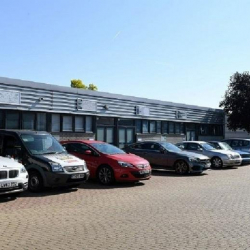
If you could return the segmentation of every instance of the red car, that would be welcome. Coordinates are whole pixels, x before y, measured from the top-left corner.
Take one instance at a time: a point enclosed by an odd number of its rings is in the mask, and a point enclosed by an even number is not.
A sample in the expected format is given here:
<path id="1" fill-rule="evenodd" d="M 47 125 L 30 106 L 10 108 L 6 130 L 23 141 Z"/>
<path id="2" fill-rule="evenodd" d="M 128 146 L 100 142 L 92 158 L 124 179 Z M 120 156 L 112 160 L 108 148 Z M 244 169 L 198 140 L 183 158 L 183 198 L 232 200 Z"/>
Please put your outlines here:
<path id="1" fill-rule="evenodd" d="M 101 184 L 107 185 L 111 184 L 115 181 L 122 181 L 137 182 L 137 181 L 150 179 L 151 175 L 151 167 L 148 161 L 140 157 L 133 154 L 127 154 L 122 150 L 110 144 L 104 142 L 91 140 L 81 140 L 77 141 L 62 141 L 61 143 L 69 153 L 74 155 L 80 158 L 85 160 L 90 171 L 90 178 L 97 178 Z"/>

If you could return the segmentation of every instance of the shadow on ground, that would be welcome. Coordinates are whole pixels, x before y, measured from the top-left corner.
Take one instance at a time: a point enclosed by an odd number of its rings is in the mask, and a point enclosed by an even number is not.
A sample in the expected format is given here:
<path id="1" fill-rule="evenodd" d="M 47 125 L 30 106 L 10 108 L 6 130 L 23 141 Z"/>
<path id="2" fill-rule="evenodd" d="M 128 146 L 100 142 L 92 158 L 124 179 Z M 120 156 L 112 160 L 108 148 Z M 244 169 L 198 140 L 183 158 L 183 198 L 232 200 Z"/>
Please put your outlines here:
<path id="1" fill-rule="evenodd" d="M 170 177 L 181 178 L 186 177 L 184 178 L 191 177 L 202 177 L 207 175 L 207 172 L 199 173 L 195 173 L 180 175 L 174 172 L 175 171 L 161 170 L 153 170 L 152 172 L 152 176 L 163 176 Z"/>

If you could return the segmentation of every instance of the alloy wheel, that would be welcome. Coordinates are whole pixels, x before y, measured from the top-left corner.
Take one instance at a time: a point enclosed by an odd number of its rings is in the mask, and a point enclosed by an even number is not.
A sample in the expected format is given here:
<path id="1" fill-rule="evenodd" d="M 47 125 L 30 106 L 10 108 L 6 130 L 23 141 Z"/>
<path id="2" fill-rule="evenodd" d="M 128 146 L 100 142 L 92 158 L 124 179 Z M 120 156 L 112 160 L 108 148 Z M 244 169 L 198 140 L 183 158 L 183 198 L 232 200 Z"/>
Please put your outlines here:
<path id="1" fill-rule="evenodd" d="M 108 185 L 112 183 L 113 181 L 113 174 L 112 170 L 108 167 L 103 167 L 99 170 L 98 177 L 99 181 L 103 184 L 106 185 Z"/>
<path id="2" fill-rule="evenodd" d="M 187 164 L 183 161 L 178 161 L 175 166 L 175 172 L 179 174 L 186 174 L 188 172 L 188 168 Z"/>

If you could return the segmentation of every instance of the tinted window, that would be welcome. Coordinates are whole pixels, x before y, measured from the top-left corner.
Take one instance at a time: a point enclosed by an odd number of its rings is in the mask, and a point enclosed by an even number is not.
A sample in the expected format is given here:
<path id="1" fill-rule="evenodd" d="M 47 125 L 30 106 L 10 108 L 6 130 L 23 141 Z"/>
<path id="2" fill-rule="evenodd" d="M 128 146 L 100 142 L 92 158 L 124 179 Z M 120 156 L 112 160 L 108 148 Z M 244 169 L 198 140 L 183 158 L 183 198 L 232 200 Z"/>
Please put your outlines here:
<path id="1" fill-rule="evenodd" d="M 170 152 L 181 152 L 182 150 L 176 146 L 174 144 L 165 142 L 162 142 L 160 143 L 162 147 L 166 149 Z"/>
<path id="2" fill-rule="evenodd" d="M 89 150 L 94 151 L 90 149 L 87 145 L 80 143 L 73 143 L 71 144 L 70 144 L 67 150 L 70 152 L 74 152 L 83 154 L 83 152 L 84 154 L 86 150 Z"/>
<path id="3" fill-rule="evenodd" d="M 189 150 L 195 150 L 202 149 L 202 148 L 199 144 L 193 143 L 188 143 L 187 148 Z"/>
<path id="4" fill-rule="evenodd" d="M 244 146 L 249 146 L 249 141 L 245 140 L 243 141 L 242 142 L 242 146 L 243 146 L 246 147 Z"/>

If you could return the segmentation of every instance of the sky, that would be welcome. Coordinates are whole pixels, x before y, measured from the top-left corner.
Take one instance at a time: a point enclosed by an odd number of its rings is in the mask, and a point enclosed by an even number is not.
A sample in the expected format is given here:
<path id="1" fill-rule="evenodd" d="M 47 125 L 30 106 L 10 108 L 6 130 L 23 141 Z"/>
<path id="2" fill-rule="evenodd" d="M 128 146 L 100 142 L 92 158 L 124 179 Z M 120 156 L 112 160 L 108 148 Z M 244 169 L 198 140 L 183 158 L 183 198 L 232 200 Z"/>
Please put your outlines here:
<path id="1" fill-rule="evenodd" d="M 236 71 L 240 72 L 249 71 L 250 67 L 250 0 L 242 0 L 133 0 L 42 0 L 38 1 L 30 0 L 0 0 L 0 76 L 19 79 L 65 86 L 70 86 L 70 79 L 81 79 L 85 84 L 94 83 L 100 91 L 201 106 L 207 107 L 218 108 L 228 86 L 230 78 Z"/>

